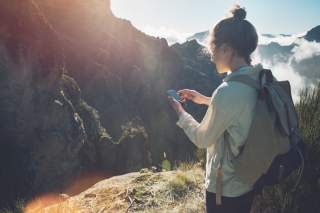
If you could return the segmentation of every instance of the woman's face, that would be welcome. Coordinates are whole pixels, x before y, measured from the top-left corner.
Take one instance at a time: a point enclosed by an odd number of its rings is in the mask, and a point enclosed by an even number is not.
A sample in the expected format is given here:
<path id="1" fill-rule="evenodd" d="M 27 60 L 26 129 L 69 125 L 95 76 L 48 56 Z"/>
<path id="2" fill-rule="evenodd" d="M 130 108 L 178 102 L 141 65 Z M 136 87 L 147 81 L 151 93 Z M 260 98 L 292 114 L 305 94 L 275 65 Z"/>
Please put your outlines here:
<path id="1" fill-rule="evenodd" d="M 211 47 L 212 49 L 211 61 L 215 63 L 218 73 L 224 73 L 230 70 L 230 64 L 232 59 L 233 53 L 233 49 L 228 46 L 229 45 L 223 44 L 222 45 Z"/>

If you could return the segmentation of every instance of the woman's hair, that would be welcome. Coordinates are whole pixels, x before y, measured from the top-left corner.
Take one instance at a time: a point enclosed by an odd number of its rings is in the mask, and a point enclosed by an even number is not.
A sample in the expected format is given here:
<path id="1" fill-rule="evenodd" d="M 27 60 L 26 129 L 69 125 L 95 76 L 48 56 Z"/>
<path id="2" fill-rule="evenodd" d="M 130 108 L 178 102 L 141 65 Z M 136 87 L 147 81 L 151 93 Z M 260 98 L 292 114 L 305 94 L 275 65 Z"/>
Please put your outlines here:
<path id="1" fill-rule="evenodd" d="M 230 11 L 232 15 L 231 17 L 228 17 L 218 22 L 213 29 L 210 34 L 209 41 L 209 48 L 211 52 L 217 47 L 217 48 L 222 44 L 226 44 L 231 47 L 236 51 L 238 55 L 244 57 L 247 63 L 251 65 L 251 60 L 250 56 L 252 52 L 256 49 L 258 42 L 258 36 L 255 28 L 249 21 L 245 20 L 246 16 L 246 12 L 244 8 L 242 8 L 238 5 L 236 5 Z"/>

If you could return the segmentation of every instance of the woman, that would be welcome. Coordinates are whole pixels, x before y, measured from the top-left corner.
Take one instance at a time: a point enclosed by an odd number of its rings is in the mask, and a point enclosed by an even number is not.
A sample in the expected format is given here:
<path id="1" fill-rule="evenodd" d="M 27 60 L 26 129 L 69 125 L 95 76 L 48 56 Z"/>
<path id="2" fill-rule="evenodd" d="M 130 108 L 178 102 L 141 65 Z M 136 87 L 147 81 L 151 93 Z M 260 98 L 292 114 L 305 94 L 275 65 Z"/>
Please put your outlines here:
<path id="1" fill-rule="evenodd" d="M 194 90 L 186 89 L 179 90 L 178 92 L 183 102 L 190 100 L 197 104 L 203 104 L 208 105 L 208 109 L 200 124 L 188 113 L 184 109 L 181 103 L 170 97 L 169 102 L 180 117 L 176 124 L 181 127 L 191 141 L 199 148 L 207 148 L 206 175 L 205 179 L 206 211 L 208 213 L 214 212 L 233 213 L 249 213 L 254 196 L 254 191 L 252 186 L 243 183 L 235 177 L 235 172 L 230 161 L 231 152 L 235 157 L 239 152 L 240 145 L 243 145 L 248 134 L 253 116 L 254 107 L 257 96 L 257 92 L 249 86 L 239 82 L 227 81 L 230 76 L 237 75 L 247 75 L 256 80 L 258 79 L 258 73 L 262 68 L 262 64 L 251 65 L 251 60 L 250 56 L 257 46 L 258 40 L 258 36 L 254 26 L 245 19 L 246 15 L 245 9 L 237 5 L 231 10 L 232 16 L 224 19 L 217 23 L 210 35 L 210 43 L 209 47 L 212 60 L 215 64 L 219 73 L 228 73 L 221 84 L 214 91 L 211 97 L 207 97 Z M 228 141 L 229 146 L 225 146 Z"/>

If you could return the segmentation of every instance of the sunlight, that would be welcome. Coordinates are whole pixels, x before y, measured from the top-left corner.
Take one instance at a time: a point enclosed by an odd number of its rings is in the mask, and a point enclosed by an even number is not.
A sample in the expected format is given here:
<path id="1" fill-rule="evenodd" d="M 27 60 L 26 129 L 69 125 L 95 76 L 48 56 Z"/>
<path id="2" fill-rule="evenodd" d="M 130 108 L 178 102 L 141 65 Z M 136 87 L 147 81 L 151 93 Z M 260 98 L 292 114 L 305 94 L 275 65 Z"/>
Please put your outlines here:
<path id="1" fill-rule="evenodd" d="M 50 206 L 58 204 L 62 204 L 63 202 L 68 200 L 71 196 L 74 196 L 84 191 L 100 181 L 103 180 L 107 179 L 113 176 L 111 173 L 93 173 L 91 174 L 85 174 L 80 177 L 76 178 L 69 184 L 67 184 L 67 186 L 63 192 L 61 193 L 54 193 L 54 192 L 41 195 L 30 201 L 26 206 L 24 210 L 25 213 L 32 213 L 41 212 L 41 210 L 49 206 Z M 50 210 L 50 212 L 54 212 L 55 211 Z M 53 210 L 55 207 L 53 206 Z"/>

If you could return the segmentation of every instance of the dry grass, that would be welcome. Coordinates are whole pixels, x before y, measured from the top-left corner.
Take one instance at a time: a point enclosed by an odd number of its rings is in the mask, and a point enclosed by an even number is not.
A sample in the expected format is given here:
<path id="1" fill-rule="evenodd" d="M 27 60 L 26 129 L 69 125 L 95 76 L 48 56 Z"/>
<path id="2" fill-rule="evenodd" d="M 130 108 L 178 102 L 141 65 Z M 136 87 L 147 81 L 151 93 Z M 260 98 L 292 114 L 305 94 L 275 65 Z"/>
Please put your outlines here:
<path id="1" fill-rule="evenodd" d="M 100 182 L 89 189 L 63 202 L 34 212 L 56 213 L 57 212 L 83 212 L 87 213 L 96 212 L 118 212 L 144 212 L 148 213 L 155 212 L 204 212 L 204 170 L 194 165 L 192 169 L 184 171 L 179 169 L 172 171 L 168 171 L 155 173 L 148 171 L 142 173 L 136 172 L 114 177 Z"/>

